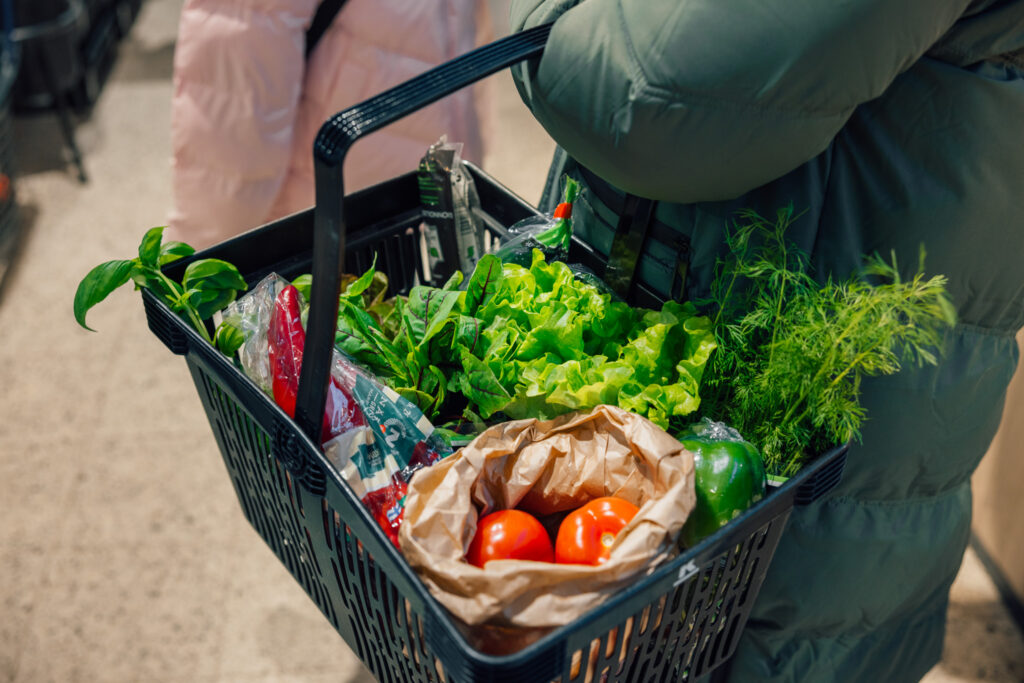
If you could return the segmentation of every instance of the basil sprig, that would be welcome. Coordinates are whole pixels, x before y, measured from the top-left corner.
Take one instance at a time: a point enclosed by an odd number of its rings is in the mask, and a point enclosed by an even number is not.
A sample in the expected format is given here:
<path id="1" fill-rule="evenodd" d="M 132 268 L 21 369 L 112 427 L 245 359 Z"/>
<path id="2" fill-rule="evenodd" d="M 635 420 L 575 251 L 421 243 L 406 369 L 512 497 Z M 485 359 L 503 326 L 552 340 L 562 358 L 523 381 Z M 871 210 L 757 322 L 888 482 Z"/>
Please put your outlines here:
<path id="1" fill-rule="evenodd" d="M 138 257 L 128 260 L 112 260 L 96 266 L 80 282 L 74 298 L 74 313 L 76 321 L 85 329 L 93 331 L 86 323 L 86 314 L 93 307 L 130 280 L 139 288 L 146 288 L 163 300 L 172 310 L 181 315 L 209 342 L 228 355 L 233 355 L 240 345 L 241 338 L 235 329 L 220 330 L 211 338 L 204 321 L 236 299 L 238 292 L 247 290 L 246 282 L 234 265 L 220 259 L 200 259 L 188 265 L 180 283 L 166 276 L 161 269 L 163 265 L 192 254 L 196 251 L 189 245 L 179 241 L 162 242 L 164 227 L 155 227 L 146 232 L 139 247 Z"/>

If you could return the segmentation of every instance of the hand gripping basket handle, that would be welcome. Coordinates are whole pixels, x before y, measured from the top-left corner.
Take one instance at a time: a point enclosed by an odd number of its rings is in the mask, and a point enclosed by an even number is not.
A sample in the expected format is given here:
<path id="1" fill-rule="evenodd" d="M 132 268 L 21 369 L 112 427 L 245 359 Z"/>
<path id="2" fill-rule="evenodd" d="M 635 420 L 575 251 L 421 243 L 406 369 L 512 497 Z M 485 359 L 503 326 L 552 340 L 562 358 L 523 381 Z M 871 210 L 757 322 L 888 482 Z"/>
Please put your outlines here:
<path id="1" fill-rule="evenodd" d="M 546 24 L 507 37 L 474 50 L 333 116 L 321 128 L 314 142 L 315 199 L 311 302 L 295 412 L 296 424 L 318 446 L 326 397 L 338 308 L 346 228 L 344 210 L 343 162 L 350 147 L 359 139 L 458 90 L 500 70 L 542 53 L 552 24 Z"/>

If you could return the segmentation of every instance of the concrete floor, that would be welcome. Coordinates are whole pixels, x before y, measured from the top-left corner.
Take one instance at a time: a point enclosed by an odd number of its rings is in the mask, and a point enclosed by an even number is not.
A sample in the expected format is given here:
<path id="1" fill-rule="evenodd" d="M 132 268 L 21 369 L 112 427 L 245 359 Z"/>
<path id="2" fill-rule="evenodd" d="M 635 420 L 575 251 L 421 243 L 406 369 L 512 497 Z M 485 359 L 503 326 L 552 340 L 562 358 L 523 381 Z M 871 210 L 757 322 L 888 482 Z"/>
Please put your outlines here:
<path id="1" fill-rule="evenodd" d="M 29 226 L 17 266 L 10 272 L 0 305 L 0 493 L 5 520 L 0 527 L 0 682 L 145 681 L 370 682 L 372 678 L 243 518 L 185 366 L 148 332 L 138 295 L 124 288 L 91 312 L 89 320 L 97 335 L 79 329 L 72 318 L 71 303 L 77 282 L 94 264 L 132 255 L 145 228 L 162 223 L 169 209 L 169 110 L 171 62 L 180 0 L 148 0 L 96 109 L 78 130 L 92 182 L 80 186 L 65 164 L 57 130 L 50 116 L 19 120 L 17 130 L 22 176 L 17 187 Z M 978 561 L 969 553 L 954 587 L 946 657 L 927 678 L 928 683 L 1024 680 L 1024 645 Z M 499 125 L 485 166 L 525 198 L 537 199 L 552 146 L 501 75 L 494 79 Z"/>

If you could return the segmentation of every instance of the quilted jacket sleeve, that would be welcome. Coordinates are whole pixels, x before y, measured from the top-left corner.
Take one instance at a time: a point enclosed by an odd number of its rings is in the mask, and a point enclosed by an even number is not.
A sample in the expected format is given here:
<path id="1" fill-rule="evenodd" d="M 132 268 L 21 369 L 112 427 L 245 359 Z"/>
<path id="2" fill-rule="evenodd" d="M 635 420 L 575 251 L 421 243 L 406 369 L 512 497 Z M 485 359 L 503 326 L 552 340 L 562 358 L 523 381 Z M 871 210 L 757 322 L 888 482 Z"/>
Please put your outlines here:
<path id="1" fill-rule="evenodd" d="M 172 109 L 172 164 L 174 203 L 168 234 L 200 248 L 235 235 L 265 221 L 288 169 L 296 113 L 304 76 L 305 31 L 318 4 L 317 0 L 187 0 L 182 12 L 175 55 Z"/>
<path id="2" fill-rule="evenodd" d="M 879 96 L 896 76 L 920 58 L 962 14 L 969 0 L 689 0 L 513 0 L 511 21 L 514 31 L 557 19 L 543 57 L 514 71 L 521 96 L 553 138 L 575 158 L 608 181 L 635 194 L 661 200 L 688 202 L 730 199 L 781 176 L 822 152 L 858 105 Z"/>

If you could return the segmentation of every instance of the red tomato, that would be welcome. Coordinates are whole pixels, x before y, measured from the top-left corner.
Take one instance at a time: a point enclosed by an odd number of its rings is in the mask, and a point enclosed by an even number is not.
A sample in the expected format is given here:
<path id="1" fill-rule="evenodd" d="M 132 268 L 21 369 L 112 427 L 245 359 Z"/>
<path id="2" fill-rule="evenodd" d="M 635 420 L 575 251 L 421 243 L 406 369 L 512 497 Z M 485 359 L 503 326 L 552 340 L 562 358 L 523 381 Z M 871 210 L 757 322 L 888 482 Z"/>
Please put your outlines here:
<path id="1" fill-rule="evenodd" d="M 628 501 L 614 497 L 602 497 L 593 500 L 568 515 L 560 525 L 555 544 L 555 561 L 564 564 L 577 564 L 598 565 L 608 560 L 611 547 L 618 533 L 631 521 L 638 511 L 637 507 Z"/>
<path id="2" fill-rule="evenodd" d="M 466 556 L 467 561 L 475 566 L 483 568 L 488 561 L 500 559 L 514 559 L 553 562 L 554 556 L 551 541 L 545 529 L 537 519 L 528 513 L 518 510 L 510 509 L 495 512 L 487 515 L 478 521 L 477 530 Z"/>

